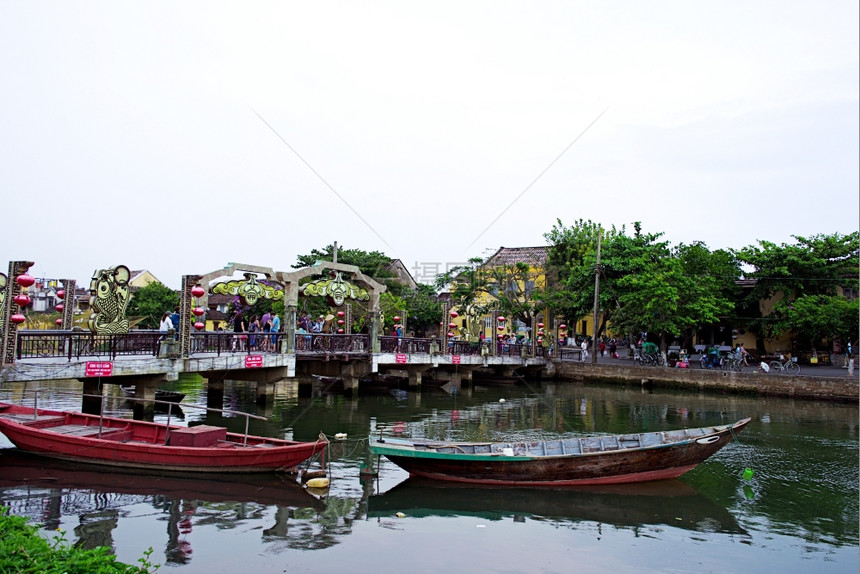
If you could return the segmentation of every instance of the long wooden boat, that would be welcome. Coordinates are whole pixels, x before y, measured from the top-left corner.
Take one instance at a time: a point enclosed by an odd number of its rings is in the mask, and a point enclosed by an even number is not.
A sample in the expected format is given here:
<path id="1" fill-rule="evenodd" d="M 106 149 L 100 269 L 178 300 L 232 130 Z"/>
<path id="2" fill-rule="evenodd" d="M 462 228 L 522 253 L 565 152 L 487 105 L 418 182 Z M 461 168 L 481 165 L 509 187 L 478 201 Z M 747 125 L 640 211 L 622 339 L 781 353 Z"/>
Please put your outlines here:
<path id="1" fill-rule="evenodd" d="M 689 471 L 730 442 L 751 421 L 747 418 L 729 425 L 677 430 L 526 442 L 491 443 L 418 441 L 382 437 L 369 445 L 372 453 L 385 456 L 412 475 L 436 480 L 506 486 L 558 486 L 632 483 L 676 478 Z"/>
<path id="2" fill-rule="evenodd" d="M 0 430 L 19 450 L 53 458 L 102 465 L 170 471 L 219 473 L 289 471 L 324 449 L 328 442 L 322 433 L 316 442 L 300 442 L 228 432 L 226 428 L 207 425 L 187 427 L 72 412 L 37 409 L 0 402 Z"/>

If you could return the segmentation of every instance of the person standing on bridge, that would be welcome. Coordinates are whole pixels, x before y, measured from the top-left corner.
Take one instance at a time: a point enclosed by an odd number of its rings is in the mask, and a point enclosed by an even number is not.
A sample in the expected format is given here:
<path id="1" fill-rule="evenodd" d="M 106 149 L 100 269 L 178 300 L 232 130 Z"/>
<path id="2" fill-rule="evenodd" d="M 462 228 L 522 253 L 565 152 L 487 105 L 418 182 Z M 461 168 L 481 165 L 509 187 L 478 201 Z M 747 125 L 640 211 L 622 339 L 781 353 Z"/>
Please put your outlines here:
<path id="1" fill-rule="evenodd" d="M 170 318 L 172 313 L 168 312 L 165 312 L 162 317 L 159 329 L 160 331 L 165 333 L 169 331 L 169 330 L 173 328 L 173 324 Z"/>
<path id="2" fill-rule="evenodd" d="M 241 312 L 237 311 L 233 321 L 233 329 L 234 333 L 238 333 L 238 335 L 234 335 L 232 349 L 241 351 L 244 350 L 244 343 L 248 336 L 244 334 L 246 330 L 244 317 Z"/>

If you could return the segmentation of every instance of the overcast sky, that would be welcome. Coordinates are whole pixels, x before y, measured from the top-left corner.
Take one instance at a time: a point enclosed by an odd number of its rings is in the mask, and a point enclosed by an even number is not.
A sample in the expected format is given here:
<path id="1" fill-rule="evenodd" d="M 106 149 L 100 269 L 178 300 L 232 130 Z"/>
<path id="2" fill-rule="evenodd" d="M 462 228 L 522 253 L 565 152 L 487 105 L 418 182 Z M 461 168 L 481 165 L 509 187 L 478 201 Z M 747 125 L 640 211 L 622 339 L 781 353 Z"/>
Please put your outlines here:
<path id="1" fill-rule="evenodd" d="M 429 281 L 433 272 L 500 248 L 542 245 L 557 218 L 567 226 L 582 218 L 617 227 L 641 220 L 645 231 L 662 232 L 672 244 L 704 241 L 711 249 L 747 246 L 761 240 L 792 242 L 791 236 L 857 231 L 860 165 L 858 102 L 858 2 L 854 0 L 704 1 L 382 2 L 39 2 L 0 0 L 0 180 L 5 206 L 0 262 L 4 273 L 10 260 L 33 260 L 32 275 L 88 282 L 94 270 L 119 264 L 150 271 L 168 286 L 179 288 L 182 274 L 203 274 L 237 261 L 289 271 L 297 256 L 332 243 L 401 258 L 418 280 Z"/>

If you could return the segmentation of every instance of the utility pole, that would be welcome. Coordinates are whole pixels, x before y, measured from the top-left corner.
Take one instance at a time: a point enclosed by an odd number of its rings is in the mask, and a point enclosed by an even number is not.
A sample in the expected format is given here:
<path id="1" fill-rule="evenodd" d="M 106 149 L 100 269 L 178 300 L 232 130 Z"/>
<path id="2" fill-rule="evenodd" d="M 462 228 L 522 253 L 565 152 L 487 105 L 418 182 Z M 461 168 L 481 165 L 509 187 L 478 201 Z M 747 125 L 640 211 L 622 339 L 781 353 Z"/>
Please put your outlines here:
<path id="1" fill-rule="evenodd" d="M 602 227 L 598 226 L 598 234 L 597 253 L 595 269 L 595 288 L 593 314 L 593 330 L 592 351 L 591 364 L 597 364 L 598 344 L 597 340 L 598 334 L 599 290 L 600 259 L 601 247 Z"/>

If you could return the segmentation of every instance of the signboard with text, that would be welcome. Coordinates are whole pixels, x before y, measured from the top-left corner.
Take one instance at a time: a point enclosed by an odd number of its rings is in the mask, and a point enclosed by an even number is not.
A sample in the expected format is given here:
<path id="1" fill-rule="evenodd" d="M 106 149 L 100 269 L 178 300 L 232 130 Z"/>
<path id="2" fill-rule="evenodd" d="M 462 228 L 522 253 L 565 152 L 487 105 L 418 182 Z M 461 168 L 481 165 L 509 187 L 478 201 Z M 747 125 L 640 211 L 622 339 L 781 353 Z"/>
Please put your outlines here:
<path id="1" fill-rule="evenodd" d="M 85 377 L 105 377 L 112 376 L 112 362 L 108 361 L 87 361 L 85 367 Z"/>
<path id="2" fill-rule="evenodd" d="M 261 368 L 263 365 L 263 355 L 247 355 L 245 358 L 245 368 Z"/>
<path id="3" fill-rule="evenodd" d="M 452 364 L 460 364 L 461 362 L 461 356 L 457 355 L 452 355 Z"/>
<path id="4" fill-rule="evenodd" d="M 400 364 L 404 364 L 407 363 L 407 355 L 405 354 L 396 354 L 395 358 L 395 362 Z"/>

